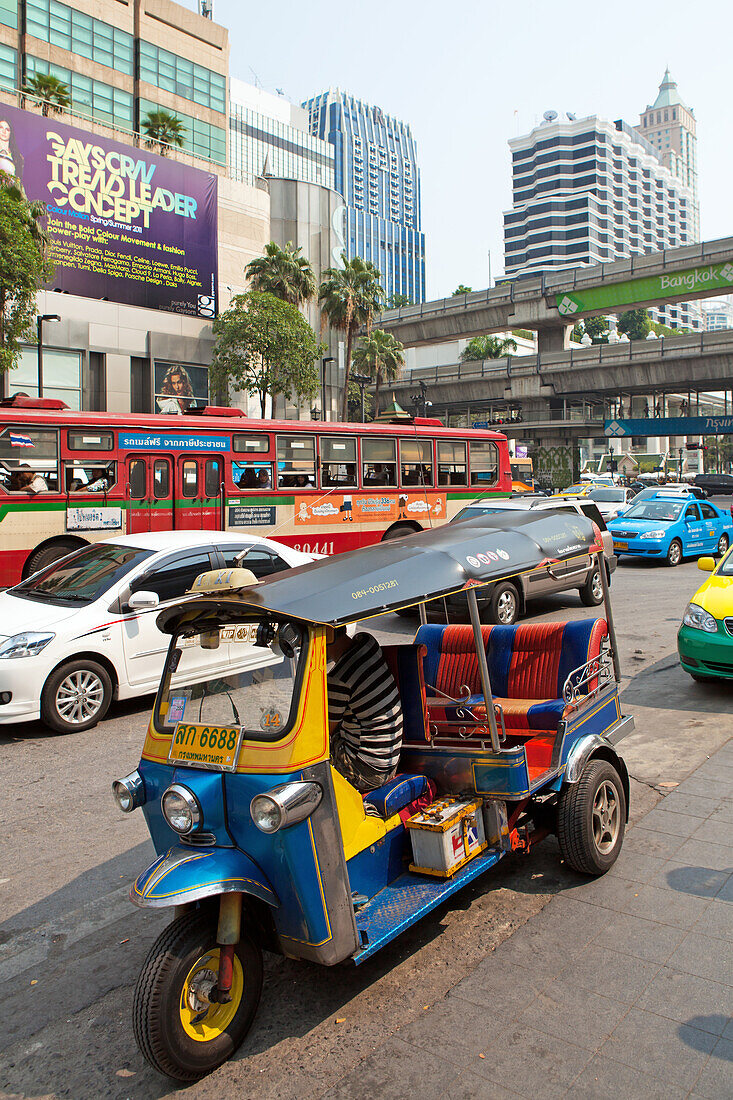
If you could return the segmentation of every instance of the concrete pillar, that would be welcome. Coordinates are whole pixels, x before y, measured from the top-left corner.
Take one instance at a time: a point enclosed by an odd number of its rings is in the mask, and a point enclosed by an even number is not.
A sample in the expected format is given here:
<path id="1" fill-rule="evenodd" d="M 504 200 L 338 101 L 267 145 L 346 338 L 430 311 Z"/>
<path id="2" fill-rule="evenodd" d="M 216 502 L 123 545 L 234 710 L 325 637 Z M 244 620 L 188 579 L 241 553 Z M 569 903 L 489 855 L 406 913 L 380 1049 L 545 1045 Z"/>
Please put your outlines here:
<path id="1" fill-rule="evenodd" d="M 538 350 L 540 354 L 544 352 L 562 352 L 569 349 L 570 344 L 569 337 L 572 330 L 572 326 L 564 325 L 554 326 L 544 326 L 537 330 Z"/>
<path id="2" fill-rule="evenodd" d="M 129 355 L 106 354 L 107 411 L 112 412 L 129 413 L 131 406 L 131 368 Z"/>

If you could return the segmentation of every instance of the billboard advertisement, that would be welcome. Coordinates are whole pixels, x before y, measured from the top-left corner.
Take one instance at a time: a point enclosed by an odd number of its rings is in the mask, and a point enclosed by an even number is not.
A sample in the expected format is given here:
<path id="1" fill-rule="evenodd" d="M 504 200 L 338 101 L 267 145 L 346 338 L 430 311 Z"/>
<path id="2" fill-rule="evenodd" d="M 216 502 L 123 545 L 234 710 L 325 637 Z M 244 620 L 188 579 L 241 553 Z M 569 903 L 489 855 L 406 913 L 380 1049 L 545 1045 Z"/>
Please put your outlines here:
<path id="1" fill-rule="evenodd" d="M 699 297 L 708 292 L 712 294 L 730 292 L 733 287 L 733 264 L 727 262 L 720 264 L 705 264 L 694 268 L 673 269 L 663 274 L 643 277 L 561 293 L 556 296 L 555 304 L 561 315 L 568 317 L 599 309 L 623 306 L 636 306 L 643 303 L 673 301 L 689 295 Z"/>
<path id="2" fill-rule="evenodd" d="M 155 411 L 170 414 L 183 414 L 193 407 L 208 405 L 208 367 L 166 362 L 156 359 L 154 370 L 155 396 Z"/>
<path id="3" fill-rule="evenodd" d="M 208 318 L 216 315 L 217 277 L 217 175 L 183 165 L 144 149 L 134 147 L 0 103 L 0 169 L 18 176 L 29 198 L 45 201 L 48 207 L 48 229 L 56 272 L 47 287 L 78 295 Z"/>

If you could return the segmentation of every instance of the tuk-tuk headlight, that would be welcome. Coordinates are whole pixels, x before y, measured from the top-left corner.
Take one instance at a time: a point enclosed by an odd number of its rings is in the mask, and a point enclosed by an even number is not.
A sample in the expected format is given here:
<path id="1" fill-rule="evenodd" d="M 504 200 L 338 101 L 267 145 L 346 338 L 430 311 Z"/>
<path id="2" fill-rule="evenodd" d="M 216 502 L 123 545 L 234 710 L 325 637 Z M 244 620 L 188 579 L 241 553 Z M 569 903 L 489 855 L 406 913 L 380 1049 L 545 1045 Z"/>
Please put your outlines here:
<path id="1" fill-rule="evenodd" d="M 312 782 L 291 782 L 254 797 L 250 804 L 250 811 L 253 822 L 262 831 L 270 834 L 305 820 L 320 804 L 323 792 L 319 784 Z"/>
<path id="2" fill-rule="evenodd" d="M 203 815 L 198 801 L 191 791 L 181 784 L 172 784 L 164 793 L 161 799 L 161 806 L 164 817 L 172 829 L 182 835 L 190 834 L 201 825 Z"/>
<path id="3" fill-rule="evenodd" d="M 135 770 L 124 778 L 113 781 L 112 788 L 114 797 L 120 810 L 127 814 L 145 802 L 145 793 L 144 782 L 139 772 Z"/>

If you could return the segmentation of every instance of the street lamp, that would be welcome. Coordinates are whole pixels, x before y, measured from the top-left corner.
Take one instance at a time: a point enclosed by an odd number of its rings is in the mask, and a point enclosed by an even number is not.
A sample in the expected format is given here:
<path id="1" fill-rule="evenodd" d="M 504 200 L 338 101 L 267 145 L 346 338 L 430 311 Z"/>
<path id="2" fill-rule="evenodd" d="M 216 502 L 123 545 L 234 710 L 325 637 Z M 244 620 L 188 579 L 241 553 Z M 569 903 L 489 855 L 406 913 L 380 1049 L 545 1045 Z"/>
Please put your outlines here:
<path id="1" fill-rule="evenodd" d="M 361 422 L 365 423 L 365 389 L 366 385 L 370 384 L 372 380 L 369 376 L 358 374 L 352 372 L 351 379 L 359 385 L 361 393 Z"/>
<path id="2" fill-rule="evenodd" d="M 61 316 L 46 314 L 37 316 L 37 367 L 38 395 L 39 399 L 43 397 L 43 323 L 46 321 L 61 321 Z"/>
<path id="3" fill-rule="evenodd" d="M 433 404 L 427 401 L 426 397 L 427 391 L 427 384 L 422 380 L 419 381 L 420 391 L 421 391 L 419 395 L 413 395 L 411 399 L 415 407 L 416 412 L 415 415 L 427 416 L 427 408 Z"/>
<path id="4" fill-rule="evenodd" d="M 328 419 L 326 415 L 325 386 L 325 368 L 327 363 L 335 362 L 335 357 L 329 356 L 321 359 L 321 412 L 324 422 Z"/>

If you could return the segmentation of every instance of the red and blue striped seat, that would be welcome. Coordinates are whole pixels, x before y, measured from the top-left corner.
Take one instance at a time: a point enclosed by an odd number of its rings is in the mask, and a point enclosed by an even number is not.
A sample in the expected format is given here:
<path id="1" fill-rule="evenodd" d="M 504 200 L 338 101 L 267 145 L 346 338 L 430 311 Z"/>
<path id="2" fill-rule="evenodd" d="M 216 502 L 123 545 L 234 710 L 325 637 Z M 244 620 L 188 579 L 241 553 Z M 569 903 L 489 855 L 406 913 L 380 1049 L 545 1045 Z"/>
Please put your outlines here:
<path id="1" fill-rule="evenodd" d="M 494 700 L 501 705 L 507 730 L 555 730 L 567 707 L 561 695 L 569 673 L 599 655 L 602 641 L 608 632 L 605 619 L 593 619 L 568 622 L 481 627 Z M 480 722 L 486 715 L 472 627 L 468 625 L 451 626 L 425 625 L 419 629 L 415 642 L 426 647 L 423 665 L 431 727 L 448 732 L 457 725 L 471 725 L 472 720 L 465 712 L 466 706 Z M 442 698 L 444 694 L 455 699 L 465 694 L 466 687 L 471 693 L 463 708 Z M 592 678 L 584 690 L 592 690 L 596 685 Z"/>

